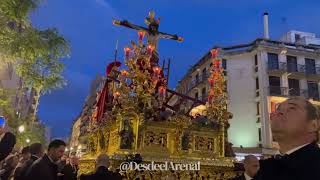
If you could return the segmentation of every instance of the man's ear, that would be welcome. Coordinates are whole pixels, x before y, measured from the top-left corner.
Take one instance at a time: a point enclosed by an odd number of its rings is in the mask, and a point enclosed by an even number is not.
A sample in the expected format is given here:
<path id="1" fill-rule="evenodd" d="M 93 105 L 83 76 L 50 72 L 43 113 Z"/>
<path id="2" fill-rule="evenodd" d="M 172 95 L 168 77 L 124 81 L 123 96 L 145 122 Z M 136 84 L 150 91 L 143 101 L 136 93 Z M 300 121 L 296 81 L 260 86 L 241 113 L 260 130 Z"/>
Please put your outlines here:
<path id="1" fill-rule="evenodd" d="M 308 131 L 309 133 L 313 133 L 319 131 L 320 129 L 320 120 L 311 120 L 311 121 L 308 126 Z"/>

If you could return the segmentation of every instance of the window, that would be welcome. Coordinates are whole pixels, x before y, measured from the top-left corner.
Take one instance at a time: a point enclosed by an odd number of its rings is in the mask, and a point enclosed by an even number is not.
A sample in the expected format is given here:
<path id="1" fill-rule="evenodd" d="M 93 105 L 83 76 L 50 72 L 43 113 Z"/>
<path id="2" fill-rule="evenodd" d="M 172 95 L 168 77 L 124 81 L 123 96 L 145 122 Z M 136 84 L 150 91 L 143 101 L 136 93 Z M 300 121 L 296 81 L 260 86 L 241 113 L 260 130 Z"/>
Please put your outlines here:
<path id="1" fill-rule="evenodd" d="M 314 100 L 318 100 L 320 99 L 319 97 L 319 93 L 318 84 L 316 82 L 308 81 L 308 97 L 314 99 Z"/>
<path id="2" fill-rule="evenodd" d="M 287 56 L 287 71 L 290 72 L 296 72 L 298 71 L 297 64 L 297 58 L 293 56 Z"/>
<path id="3" fill-rule="evenodd" d="M 255 72 L 258 72 L 258 60 L 257 55 L 255 55 L 254 60 L 255 68 Z"/>
<path id="4" fill-rule="evenodd" d="M 202 99 L 204 102 L 207 98 L 207 95 L 206 88 L 203 88 L 202 91 Z"/>
<path id="5" fill-rule="evenodd" d="M 316 74 L 316 70 L 315 61 L 314 59 L 310 59 L 306 58 L 305 61 L 306 69 L 306 73 L 309 74 Z"/>
<path id="6" fill-rule="evenodd" d="M 198 92 L 196 92 L 195 95 L 195 99 L 198 99 L 199 97 Z"/>
<path id="7" fill-rule="evenodd" d="M 269 85 L 270 95 L 281 95 L 280 79 L 280 77 L 273 76 L 269 76 Z"/>
<path id="8" fill-rule="evenodd" d="M 301 39 L 301 35 L 299 34 L 295 34 L 295 42 L 299 41 Z"/>
<path id="9" fill-rule="evenodd" d="M 227 70 L 226 72 L 227 68 L 227 64 L 226 59 L 222 59 L 222 67 L 224 70 L 224 76 L 228 75 L 227 74 Z"/>
<path id="10" fill-rule="evenodd" d="M 207 70 L 205 67 L 202 72 L 202 81 L 204 81 L 208 78 L 207 74 Z"/>
<path id="11" fill-rule="evenodd" d="M 268 53 L 268 69 L 270 70 L 274 70 L 279 69 L 279 65 L 278 54 L 270 53 Z"/>
<path id="12" fill-rule="evenodd" d="M 260 79 L 256 78 L 256 97 L 260 96 L 259 95 L 259 80 Z"/>
<path id="13" fill-rule="evenodd" d="M 199 81 L 199 75 L 198 73 L 195 77 L 195 80 L 197 84 Z"/>
<path id="14" fill-rule="evenodd" d="M 259 65 L 258 64 L 258 59 L 256 54 L 255 56 L 255 60 L 254 58 L 255 66 Z"/>
<path id="15" fill-rule="evenodd" d="M 259 141 L 261 142 L 262 140 L 262 135 L 261 128 L 258 128 Z"/>
<path id="16" fill-rule="evenodd" d="M 300 96 L 300 89 L 299 80 L 295 79 L 288 79 L 289 87 L 289 95 L 292 96 Z"/>

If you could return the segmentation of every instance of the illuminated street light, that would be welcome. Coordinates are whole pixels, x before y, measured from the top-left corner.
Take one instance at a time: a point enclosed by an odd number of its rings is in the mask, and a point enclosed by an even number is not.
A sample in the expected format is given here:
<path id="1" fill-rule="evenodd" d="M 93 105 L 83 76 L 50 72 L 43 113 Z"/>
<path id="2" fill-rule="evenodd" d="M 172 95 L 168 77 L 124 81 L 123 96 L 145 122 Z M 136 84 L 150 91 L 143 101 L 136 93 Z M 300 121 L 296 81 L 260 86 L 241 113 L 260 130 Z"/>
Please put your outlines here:
<path id="1" fill-rule="evenodd" d="M 30 139 L 28 139 L 30 138 L 26 139 L 26 143 L 30 143 Z"/>
<path id="2" fill-rule="evenodd" d="M 24 125 L 20 125 L 18 128 L 18 130 L 21 134 L 22 133 L 26 130 L 25 129 Z"/>

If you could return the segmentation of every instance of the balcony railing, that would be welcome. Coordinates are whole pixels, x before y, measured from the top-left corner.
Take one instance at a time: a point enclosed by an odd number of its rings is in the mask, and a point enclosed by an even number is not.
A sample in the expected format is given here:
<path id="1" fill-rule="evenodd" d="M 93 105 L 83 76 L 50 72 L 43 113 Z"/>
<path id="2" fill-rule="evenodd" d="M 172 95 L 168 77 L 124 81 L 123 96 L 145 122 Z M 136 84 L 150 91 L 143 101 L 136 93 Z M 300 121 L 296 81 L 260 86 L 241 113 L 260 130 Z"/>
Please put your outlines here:
<path id="1" fill-rule="evenodd" d="M 306 98 L 311 98 L 315 100 L 319 100 L 319 94 L 315 92 L 309 92 L 308 94 L 308 90 L 297 88 L 280 87 L 278 86 L 270 86 L 269 89 L 269 95 L 272 96 L 290 97 L 293 96 L 302 96 Z"/>
<path id="2" fill-rule="evenodd" d="M 299 64 L 283 62 L 268 62 L 267 64 L 268 70 L 276 70 L 288 72 L 293 73 L 295 72 L 304 73 L 308 75 L 320 75 L 320 66 L 308 66 Z"/>

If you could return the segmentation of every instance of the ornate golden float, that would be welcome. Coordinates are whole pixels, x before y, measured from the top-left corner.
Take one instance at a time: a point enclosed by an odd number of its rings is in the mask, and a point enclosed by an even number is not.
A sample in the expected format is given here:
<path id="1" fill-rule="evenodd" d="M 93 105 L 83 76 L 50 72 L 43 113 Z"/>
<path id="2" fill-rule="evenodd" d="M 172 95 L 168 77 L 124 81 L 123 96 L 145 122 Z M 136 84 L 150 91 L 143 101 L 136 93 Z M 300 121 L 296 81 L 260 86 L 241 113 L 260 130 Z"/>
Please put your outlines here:
<path id="1" fill-rule="evenodd" d="M 210 86 L 208 101 L 204 102 L 176 92 L 167 88 L 168 76 L 165 76 L 164 65 L 161 69 L 158 65 L 157 40 L 161 37 L 182 41 L 180 36 L 158 32 L 159 21 L 154 19 L 154 13 L 150 13 L 146 21 L 150 28 L 145 28 L 132 24 L 127 21 L 114 20 L 114 24 L 138 30 L 139 40 L 138 45 L 131 41 L 132 51 L 130 47 L 125 47 L 125 62 L 128 69 L 119 71 L 120 63 L 116 60 L 108 66 L 106 79 L 97 98 L 95 110 L 92 114 L 92 119 L 89 130 L 84 138 L 87 145 L 87 152 L 80 161 L 80 174 L 93 171 L 95 159 L 99 154 L 104 153 L 109 154 L 111 161 L 111 169 L 115 170 L 119 169 L 120 164 L 127 161 L 134 161 L 138 163 L 150 163 L 154 162 L 159 164 L 167 162 L 186 164 L 200 162 L 200 171 L 140 171 L 130 170 L 121 173 L 128 179 L 170 179 L 228 179 L 234 177 L 238 172 L 234 171 L 235 160 L 231 151 L 231 147 L 227 140 L 228 119 L 233 117 L 227 110 L 227 97 L 225 89 L 225 82 L 217 50 L 213 49 L 211 53 L 213 64 L 211 71 L 211 75 L 208 79 Z M 205 106 L 205 112 L 194 117 L 189 116 L 191 109 L 199 105 Z M 179 108 L 182 103 L 189 103 L 190 107 L 186 109 Z M 147 34 L 147 44 L 143 45 L 143 36 Z"/>

